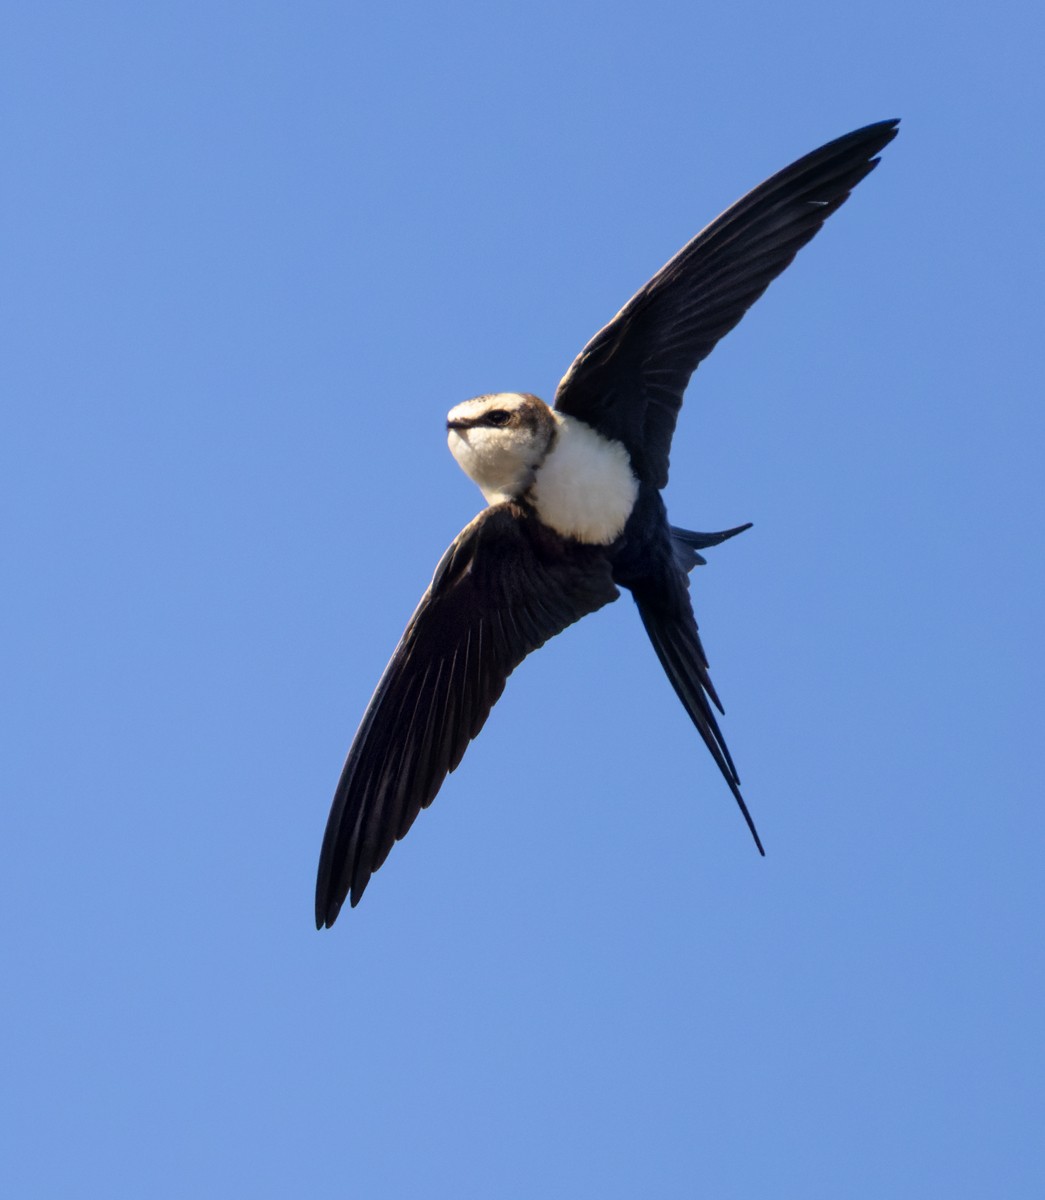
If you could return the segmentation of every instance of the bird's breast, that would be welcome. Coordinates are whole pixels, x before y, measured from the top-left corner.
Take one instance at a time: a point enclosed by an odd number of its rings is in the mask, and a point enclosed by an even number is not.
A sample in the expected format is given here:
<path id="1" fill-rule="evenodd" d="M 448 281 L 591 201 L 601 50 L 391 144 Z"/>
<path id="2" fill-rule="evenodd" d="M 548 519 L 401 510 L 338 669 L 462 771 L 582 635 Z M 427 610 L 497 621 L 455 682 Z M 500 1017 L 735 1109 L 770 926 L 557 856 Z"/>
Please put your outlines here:
<path id="1" fill-rule="evenodd" d="M 528 495 L 540 520 L 561 535 L 591 544 L 608 545 L 619 537 L 634 507 L 638 493 L 638 483 L 632 471 L 628 452 L 621 443 L 604 437 L 583 421 L 554 412 L 558 431 L 553 447 L 539 468 Z"/>

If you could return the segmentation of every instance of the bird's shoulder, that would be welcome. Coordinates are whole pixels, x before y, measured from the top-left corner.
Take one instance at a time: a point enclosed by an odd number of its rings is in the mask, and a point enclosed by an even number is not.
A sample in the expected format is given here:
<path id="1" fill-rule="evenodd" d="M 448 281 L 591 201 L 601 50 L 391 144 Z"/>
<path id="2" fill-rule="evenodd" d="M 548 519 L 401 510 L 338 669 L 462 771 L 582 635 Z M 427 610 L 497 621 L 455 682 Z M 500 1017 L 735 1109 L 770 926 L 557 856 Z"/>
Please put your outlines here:
<path id="1" fill-rule="evenodd" d="M 507 501 L 487 507 L 468 523 L 447 549 L 436 568 L 427 596 L 430 602 L 449 600 L 463 589 L 481 594 L 485 602 L 514 606 L 527 597 L 542 596 L 548 604 L 555 598 L 577 611 L 572 620 L 616 598 L 618 593 L 612 579 L 612 564 L 606 547 L 584 543 L 562 535 L 538 519 L 535 510 L 525 502 Z"/>

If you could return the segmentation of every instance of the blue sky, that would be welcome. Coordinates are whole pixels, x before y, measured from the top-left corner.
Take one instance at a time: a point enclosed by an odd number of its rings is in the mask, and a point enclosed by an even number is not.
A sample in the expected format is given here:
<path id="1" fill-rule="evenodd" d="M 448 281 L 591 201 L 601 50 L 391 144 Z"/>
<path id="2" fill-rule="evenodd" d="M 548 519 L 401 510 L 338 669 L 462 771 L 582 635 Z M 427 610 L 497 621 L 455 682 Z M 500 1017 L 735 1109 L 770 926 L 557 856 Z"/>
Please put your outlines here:
<path id="1" fill-rule="evenodd" d="M 1038 6 L 753 4 L 359 5 L 311 3 L 21 5 L 7 13 L 0 55 L 4 132 L 0 514 L 4 545 L 3 937 L 4 1194 L 16 1196 L 828 1197 L 1042 1195 L 1042 517 L 1042 22 Z M 582 344 L 702 225 L 763 177 L 835 135 L 892 115 L 905 119 L 881 166 L 695 375 L 675 440 L 668 503 L 675 522 L 705 529 L 753 521 L 695 580 L 697 610 L 746 794 L 768 852 L 759 860 L 733 802 L 662 675 L 628 598 L 571 629 L 520 668 L 462 767 L 333 932 L 314 931 L 311 898 L 320 837 L 342 759 L 375 682 L 444 548 L 482 502 L 445 450 L 443 418 L 453 403 L 486 390 L 530 390 L 547 397 Z"/>

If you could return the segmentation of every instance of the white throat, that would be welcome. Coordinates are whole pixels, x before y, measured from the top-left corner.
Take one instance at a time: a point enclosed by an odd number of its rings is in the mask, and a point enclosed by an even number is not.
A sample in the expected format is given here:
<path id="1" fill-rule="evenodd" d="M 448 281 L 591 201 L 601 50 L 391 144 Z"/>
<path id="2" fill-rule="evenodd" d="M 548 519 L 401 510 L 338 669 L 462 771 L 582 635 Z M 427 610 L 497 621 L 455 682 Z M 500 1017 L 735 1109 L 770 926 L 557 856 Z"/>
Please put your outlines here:
<path id="1" fill-rule="evenodd" d="M 632 471 L 628 453 L 621 443 L 604 437 L 584 422 L 552 410 L 557 427 L 557 437 L 550 452 L 538 469 L 529 496 L 540 520 L 560 534 L 586 543 L 609 544 L 621 534 L 634 506 L 638 493 L 638 483 Z"/>
<path id="2" fill-rule="evenodd" d="M 533 482 L 536 470 L 545 457 L 556 430 L 551 409 L 536 397 L 522 393 L 496 393 L 474 398 L 457 405 L 448 415 L 448 442 L 451 452 L 464 471 L 480 488 L 488 504 L 495 504 L 519 498 Z"/>

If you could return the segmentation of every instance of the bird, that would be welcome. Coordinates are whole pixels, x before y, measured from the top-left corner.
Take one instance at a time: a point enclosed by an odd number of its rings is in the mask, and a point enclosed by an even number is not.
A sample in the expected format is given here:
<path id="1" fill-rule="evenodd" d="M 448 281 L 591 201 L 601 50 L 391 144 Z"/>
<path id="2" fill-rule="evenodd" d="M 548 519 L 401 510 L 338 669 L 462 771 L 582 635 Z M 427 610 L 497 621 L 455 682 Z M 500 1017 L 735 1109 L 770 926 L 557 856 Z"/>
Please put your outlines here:
<path id="1" fill-rule="evenodd" d="M 764 181 L 723 212 L 670 259 L 580 351 L 556 389 L 552 406 L 526 391 L 486 394 L 455 405 L 446 419 L 448 446 L 456 461 L 480 489 L 487 505 L 458 535 L 444 554 L 364 712 L 337 783 L 321 848 L 315 899 L 316 928 L 333 926 L 346 899 L 356 907 L 371 878 L 460 763 L 470 741 L 478 735 L 512 672 L 531 653 L 575 622 L 630 592 L 652 646 L 674 690 L 724 778 L 761 855 L 765 853 L 715 713 L 724 711 L 711 680 L 690 597 L 689 572 L 706 561 L 700 552 L 748 529 L 748 524 L 712 534 L 672 526 L 661 493 L 668 480 L 669 452 L 684 393 L 695 369 L 879 162 L 878 155 L 899 131 L 895 118 L 865 126 L 825 144 Z"/>

